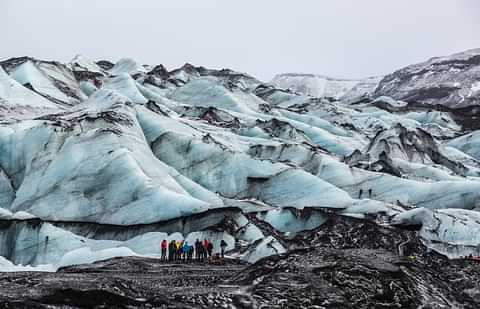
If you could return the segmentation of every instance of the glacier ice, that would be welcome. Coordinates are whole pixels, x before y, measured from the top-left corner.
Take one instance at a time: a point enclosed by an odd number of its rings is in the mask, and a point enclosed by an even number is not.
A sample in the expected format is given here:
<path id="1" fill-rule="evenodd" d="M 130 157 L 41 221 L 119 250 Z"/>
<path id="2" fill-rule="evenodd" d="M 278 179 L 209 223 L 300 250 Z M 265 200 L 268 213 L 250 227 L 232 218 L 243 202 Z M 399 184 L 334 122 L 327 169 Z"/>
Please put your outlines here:
<path id="1" fill-rule="evenodd" d="M 19 84 L 24 85 L 30 85 L 34 90 L 40 94 L 54 99 L 65 103 L 69 102 L 69 98 L 55 86 L 51 80 L 41 71 L 38 68 L 33 62 L 28 61 L 16 68 L 11 74 L 12 78 L 16 80 Z"/>
<path id="2" fill-rule="evenodd" d="M 93 61 L 81 55 L 76 55 L 70 62 L 69 64 L 72 68 L 72 70 L 77 71 L 83 71 L 97 73 L 104 75 L 104 70 Z"/>
<path id="3" fill-rule="evenodd" d="M 48 111 L 52 112 L 56 111 L 60 109 L 57 105 L 38 94 L 26 88 L 13 79 L 0 67 L 0 97 L 2 100 L 2 108 L 6 105 L 11 108 L 18 107 L 30 107 Z"/>
<path id="4" fill-rule="evenodd" d="M 449 146 L 457 149 L 469 155 L 478 160 L 480 160 L 480 131 L 476 131 L 469 134 L 464 135 L 449 141 L 447 144 Z"/>
<path id="5" fill-rule="evenodd" d="M 129 58 L 122 58 L 116 63 L 115 64 L 113 68 L 108 71 L 114 76 L 119 75 L 125 74 L 129 75 L 132 75 L 140 73 L 145 73 L 146 71 L 145 67 L 144 66 L 133 59 Z"/>
<path id="6" fill-rule="evenodd" d="M 136 83 L 127 73 L 123 73 L 107 81 L 103 87 L 103 89 L 108 90 L 114 91 L 119 94 L 123 95 L 128 98 L 130 102 L 141 104 L 145 104 L 148 100 L 141 94 L 136 85 Z"/>
<path id="7" fill-rule="evenodd" d="M 16 198 L 8 208 L 15 211 L 26 210 L 44 219 L 95 222 L 115 224 L 136 224 L 157 222 L 204 211 L 212 205 L 221 205 L 221 201 L 215 196 L 191 181 L 178 174 L 174 169 L 158 161 L 153 155 L 145 140 L 140 128 L 136 123 L 134 111 L 126 109 L 124 113 L 119 112 L 65 115 L 59 119 L 67 124 L 63 127 L 47 121 L 32 121 L 24 130 L 19 126 L 12 131 L 8 128 L 0 129 L 2 152 L 0 156 L 0 163 L 12 179 L 16 192 Z M 109 121 L 110 117 L 122 121 L 118 122 Z M 204 202 L 194 196 L 206 199 Z"/>
<path id="8" fill-rule="evenodd" d="M 280 209 L 276 209 L 265 212 L 260 213 L 256 216 L 260 219 L 267 222 L 272 225 L 275 229 L 281 232 L 298 232 L 308 230 L 312 230 L 322 225 L 326 220 L 325 215 L 319 212 L 316 212 L 312 210 L 302 211 L 299 212 L 298 210 L 286 208 L 282 208 Z"/>
<path id="9" fill-rule="evenodd" d="M 477 131 L 467 133 L 461 118 L 447 109 L 431 110 L 413 105 L 406 99 L 383 88 L 376 95 L 374 90 L 381 78 L 343 81 L 315 76 L 283 76 L 268 85 L 246 74 L 226 69 L 212 70 L 187 64 L 170 72 L 163 66 L 146 66 L 128 58 L 121 59 L 114 65 L 77 56 L 68 65 L 20 57 L 3 62 L 0 71 L 0 219 L 2 223 L 0 257 L 0 270 L 54 270 L 64 266 L 127 255 L 158 257 L 160 239 L 211 239 L 218 253 L 220 240 L 227 241 L 229 255 L 252 262 L 269 255 L 284 253 L 290 248 L 277 236 L 319 229 L 330 213 L 399 226 L 415 225 L 427 246 L 451 258 L 475 252 L 478 210 L 480 206 L 480 155 Z M 281 82 L 293 91 L 275 86 Z"/>
<path id="10" fill-rule="evenodd" d="M 416 226 L 420 226 L 420 235 L 425 242 L 427 246 L 451 258 L 465 257 L 471 254 L 475 256 L 480 256 L 480 213 L 476 211 L 472 211 L 460 209 L 429 210 L 424 208 L 417 208 L 398 215 L 393 218 L 392 224 L 397 225 Z"/>
<path id="11" fill-rule="evenodd" d="M 358 80 L 338 79 L 324 76 L 309 74 L 282 74 L 274 77 L 271 83 L 280 88 L 288 89 L 294 92 L 298 92 L 304 94 L 315 97 L 330 97 L 339 98 L 343 96 L 353 89 L 360 81 Z"/>

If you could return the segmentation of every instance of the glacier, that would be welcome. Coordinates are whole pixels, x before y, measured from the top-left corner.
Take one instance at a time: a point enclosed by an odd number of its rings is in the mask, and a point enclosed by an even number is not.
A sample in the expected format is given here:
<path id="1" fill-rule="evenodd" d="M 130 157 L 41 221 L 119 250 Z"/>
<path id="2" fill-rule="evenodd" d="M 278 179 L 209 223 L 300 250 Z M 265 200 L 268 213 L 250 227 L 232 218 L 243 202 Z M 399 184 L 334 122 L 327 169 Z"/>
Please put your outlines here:
<path id="1" fill-rule="evenodd" d="M 478 133 L 469 121 L 472 110 L 428 109 L 429 99 L 421 104 L 409 101 L 410 96 L 390 91 L 390 76 L 353 80 L 339 80 L 314 75 L 282 74 L 267 84 L 247 74 L 226 69 L 214 70 L 188 64 L 170 71 L 162 65 L 145 65 L 126 57 L 114 63 L 91 60 L 79 55 L 66 64 L 25 57 L 0 61 L 0 257 L 0 271 L 55 271 L 63 267 L 123 256 L 159 257 L 159 242 L 163 239 L 194 240 L 208 238 L 214 242 L 216 254 L 221 240 L 227 242 L 227 256 L 253 263 L 268 256 L 286 253 L 292 248 L 284 239 L 317 230 L 333 216 L 347 217 L 401 229 L 414 227 L 427 247 L 450 258 L 476 254 L 480 189 L 480 145 Z M 445 66 L 447 60 L 467 62 L 464 74 L 470 76 L 477 68 L 473 60 L 476 51 L 430 62 L 429 67 Z M 476 84 L 472 84 L 469 102 L 475 99 Z"/>

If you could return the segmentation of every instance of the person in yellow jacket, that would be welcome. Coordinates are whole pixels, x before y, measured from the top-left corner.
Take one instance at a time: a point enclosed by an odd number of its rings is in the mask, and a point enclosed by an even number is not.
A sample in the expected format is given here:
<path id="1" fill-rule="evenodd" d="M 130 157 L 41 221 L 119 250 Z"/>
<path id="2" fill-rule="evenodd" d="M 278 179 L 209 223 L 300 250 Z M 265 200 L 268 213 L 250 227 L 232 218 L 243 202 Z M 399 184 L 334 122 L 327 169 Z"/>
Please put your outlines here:
<path id="1" fill-rule="evenodd" d="M 175 244 L 176 254 L 175 252 L 176 256 L 176 260 L 181 260 L 181 252 L 182 244 L 181 242 L 177 240 Z"/>

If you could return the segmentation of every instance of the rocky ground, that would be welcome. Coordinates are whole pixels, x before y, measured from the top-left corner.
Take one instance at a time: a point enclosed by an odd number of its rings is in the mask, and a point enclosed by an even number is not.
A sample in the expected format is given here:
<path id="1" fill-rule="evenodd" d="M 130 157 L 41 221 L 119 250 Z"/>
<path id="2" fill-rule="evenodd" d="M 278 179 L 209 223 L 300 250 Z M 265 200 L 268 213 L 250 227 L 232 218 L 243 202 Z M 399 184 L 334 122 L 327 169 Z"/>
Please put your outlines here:
<path id="1" fill-rule="evenodd" d="M 199 308 L 220 307 L 220 304 L 232 303 L 232 298 L 239 286 L 230 287 L 224 282 L 246 266 L 230 261 L 222 265 L 208 264 L 180 264 L 164 263 L 154 259 L 132 258 L 117 258 L 92 265 L 75 267 L 64 269 L 56 273 L 26 273 L 4 274 L 1 279 L 0 306 L 4 308 L 142 308 Z"/>
<path id="2" fill-rule="evenodd" d="M 451 261 L 433 253 L 427 252 L 416 236 L 416 232 L 386 228 L 365 221 L 332 217 L 329 222 L 316 230 L 282 240 L 301 249 L 294 249 L 283 255 L 266 258 L 253 265 L 231 260 L 184 264 L 135 257 L 114 259 L 93 264 L 62 269 L 57 273 L 4 273 L 0 275 L 0 308 L 7 308 L 478 308 L 480 292 L 480 263 L 463 260 Z M 398 256 L 399 246 L 404 254 L 415 258 L 402 257 Z"/>

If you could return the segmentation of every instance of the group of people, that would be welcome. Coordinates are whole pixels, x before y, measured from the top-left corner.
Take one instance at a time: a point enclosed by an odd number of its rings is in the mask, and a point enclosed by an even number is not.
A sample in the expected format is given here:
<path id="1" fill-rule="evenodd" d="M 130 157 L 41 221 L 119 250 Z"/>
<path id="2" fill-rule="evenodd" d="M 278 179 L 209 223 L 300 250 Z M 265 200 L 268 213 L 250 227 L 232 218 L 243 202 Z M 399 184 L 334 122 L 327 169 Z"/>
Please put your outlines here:
<path id="1" fill-rule="evenodd" d="M 197 260 L 204 260 L 212 257 L 214 246 L 212 242 L 207 239 L 202 240 L 196 239 L 194 245 L 190 245 L 186 240 L 178 241 L 180 240 L 172 240 L 169 242 L 165 239 L 160 242 L 161 255 L 161 259 L 165 261 L 167 260 L 167 255 L 169 261 L 190 261 L 194 259 Z M 227 243 L 222 239 L 220 243 L 221 252 L 220 254 L 223 259 Z"/>

